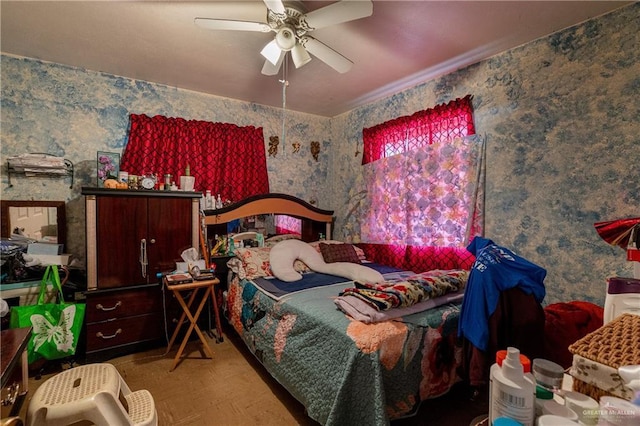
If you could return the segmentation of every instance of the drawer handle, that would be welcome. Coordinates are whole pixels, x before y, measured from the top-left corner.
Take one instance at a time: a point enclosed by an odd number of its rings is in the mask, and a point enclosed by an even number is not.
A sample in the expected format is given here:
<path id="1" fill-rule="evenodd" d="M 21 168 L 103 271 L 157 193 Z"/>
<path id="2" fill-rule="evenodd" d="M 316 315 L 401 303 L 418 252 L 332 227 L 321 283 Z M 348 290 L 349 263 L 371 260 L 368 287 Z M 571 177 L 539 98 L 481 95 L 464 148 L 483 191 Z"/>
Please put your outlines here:
<path id="1" fill-rule="evenodd" d="M 122 301 L 118 301 L 113 307 L 109 308 L 105 308 L 102 304 L 98 304 L 96 305 L 96 309 L 104 311 L 112 311 L 116 309 L 122 305 Z"/>
<path id="2" fill-rule="evenodd" d="M 116 336 L 122 332 L 123 331 L 119 328 L 113 335 L 107 336 L 106 336 L 101 332 L 96 333 L 96 336 L 106 340 L 109 339 L 115 338 Z"/>
<path id="3" fill-rule="evenodd" d="M 20 388 L 20 384 L 18 383 L 13 383 L 12 385 L 6 388 L 7 390 L 7 397 L 1 401 L 2 406 L 8 406 L 13 405 L 16 401 L 19 394 Z"/>

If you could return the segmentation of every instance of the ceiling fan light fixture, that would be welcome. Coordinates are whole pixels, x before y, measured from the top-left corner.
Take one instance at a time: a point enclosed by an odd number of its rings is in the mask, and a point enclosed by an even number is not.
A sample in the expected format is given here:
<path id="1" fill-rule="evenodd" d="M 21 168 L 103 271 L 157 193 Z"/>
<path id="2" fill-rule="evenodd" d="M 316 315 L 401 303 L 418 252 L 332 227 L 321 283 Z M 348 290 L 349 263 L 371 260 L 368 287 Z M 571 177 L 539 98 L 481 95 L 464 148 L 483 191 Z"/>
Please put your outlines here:
<path id="1" fill-rule="evenodd" d="M 299 68 L 311 61 L 311 57 L 304 47 L 301 44 L 297 43 L 291 51 L 293 61 L 296 68 Z"/>
<path id="2" fill-rule="evenodd" d="M 201 27 L 213 30 L 226 30 L 268 32 L 274 32 L 275 36 L 261 51 L 261 55 L 266 59 L 261 74 L 272 76 L 277 74 L 288 52 L 291 52 L 292 60 L 296 68 L 300 68 L 312 59 L 311 55 L 340 73 L 344 73 L 350 70 L 353 62 L 335 50 L 307 34 L 316 29 L 364 18 L 371 15 L 373 11 L 373 0 L 341 0 L 308 12 L 302 1 L 298 0 L 262 0 L 267 7 L 266 22 L 258 22 L 211 18 L 195 18 L 195 23 Z"/>
<path id="3" fill-rule="evenodd" d="M 275 66 L 277 64 L 281 54 L 281 50 L 276 41 L 277 40 L 273 40 L 264 47 L 260 53 L 264 57 Z"/>
<path id="4" fill-rule="evenodd" d="M 288 26 L 284 26 L 278 30 L 276 35 L 275 40 L 277 44 L 281 49 L 285 51 L 289 51 L 295 47 L 296 43 L 295 33 L 294 33 L 293 29 Z"/>

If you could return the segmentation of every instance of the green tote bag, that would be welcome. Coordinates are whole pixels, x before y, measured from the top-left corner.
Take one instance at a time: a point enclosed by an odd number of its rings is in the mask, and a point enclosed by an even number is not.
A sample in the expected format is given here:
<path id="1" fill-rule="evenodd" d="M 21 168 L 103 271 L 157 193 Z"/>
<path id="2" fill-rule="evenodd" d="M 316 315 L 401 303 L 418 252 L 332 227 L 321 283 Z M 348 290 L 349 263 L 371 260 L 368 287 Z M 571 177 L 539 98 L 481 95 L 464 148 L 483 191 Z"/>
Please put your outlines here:
<path id="1" fill-rule="evenodd" d="M 33 327 L 32 334 L 27 346 L 28 360 L 29 364 L 41 358 L 52 360 L 71 356 L 75 354 L 78 340 L 83 324 L 86 305 L 75 303 L 65 303 L 64 300 L 57 266 L 49 265 L 46 269 L 41 282 L 38 300 L 36 305 L 16 306 L 11 308 L 10 321 L 10 328 Z M 58 303 L 44 303 L 48 283 L 51 283 L 59 295 Z"/>

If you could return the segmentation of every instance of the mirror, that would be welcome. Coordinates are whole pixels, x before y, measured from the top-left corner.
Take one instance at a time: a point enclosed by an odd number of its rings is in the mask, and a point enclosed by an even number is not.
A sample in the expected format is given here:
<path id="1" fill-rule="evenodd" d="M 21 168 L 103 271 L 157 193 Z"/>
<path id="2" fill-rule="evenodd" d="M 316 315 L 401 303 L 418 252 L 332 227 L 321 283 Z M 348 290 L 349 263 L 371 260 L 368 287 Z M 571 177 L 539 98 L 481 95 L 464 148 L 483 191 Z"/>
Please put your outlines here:
<path id="1" fill-rule="evenodd" d="M 1 200 L 1 223 L 0 232 L 3 239 L 9 239 L 14 229 L 18 228 L 28 237 L 39 241 L 54 242 L 66 246 L 66 213 L 64 201 L 34 201 L 12 200 Z"/>

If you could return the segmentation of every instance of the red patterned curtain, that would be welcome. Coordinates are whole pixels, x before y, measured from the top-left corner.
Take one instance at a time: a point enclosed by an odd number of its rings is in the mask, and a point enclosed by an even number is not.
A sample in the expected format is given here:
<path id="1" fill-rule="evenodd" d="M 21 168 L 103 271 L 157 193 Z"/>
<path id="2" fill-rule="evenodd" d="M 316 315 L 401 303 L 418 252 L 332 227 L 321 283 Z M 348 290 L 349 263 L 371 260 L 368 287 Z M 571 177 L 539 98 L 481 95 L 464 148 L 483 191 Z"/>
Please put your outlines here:
<path id="1" fill-rule="evenodd" d="M 429 145 L 435 142 L 446 142 L 457 138 L 475 134 L 473 119 L 472 96 L 469 95 L 463 98 L 459 98 L 448 103 L 439 105 L 433 108 L 417 112 L 410 116 L 401 117 L 363 130 L 364 148 L 362 165 L 379 159 L 388 157 Z"/>
<path id="2" fill-rule="evenodd" d="M 370 206 L 361 219 L 360 228 L 362 241 L 370 243 L 416 246 L 461 247 L 467 245 L 473 235 L 483 235 L 484 204 L 483 141 L 471 136 L 475 133 L 472 114 L 471 97 L 468 96 L 437 107 L 393 120 L 363 131 L 365 159 L 363 177 L 368 190 L 365 205 Z"/>
<path id="3" fill-rule="evenodd" d="M 156 174 L 159 180 L 166 174 L 170 174 L 177 185 L 188 164 L 190 168 L 190 174 L 195 177 L 194 190 L 204 192 L 210 189 L 215 197 L 219 193 L 223 200 L 237 201 L 252 195 L 269 193 L 269 188 L 263 130 L 252 126 L 240 127 L 232 124 L 170 118 L 162 116 L 149 117 L 145 115 L 130 114 L 129 138 L 122 157 L 120 168 L 132 175 Z"/>

